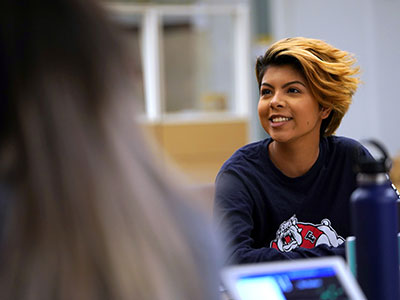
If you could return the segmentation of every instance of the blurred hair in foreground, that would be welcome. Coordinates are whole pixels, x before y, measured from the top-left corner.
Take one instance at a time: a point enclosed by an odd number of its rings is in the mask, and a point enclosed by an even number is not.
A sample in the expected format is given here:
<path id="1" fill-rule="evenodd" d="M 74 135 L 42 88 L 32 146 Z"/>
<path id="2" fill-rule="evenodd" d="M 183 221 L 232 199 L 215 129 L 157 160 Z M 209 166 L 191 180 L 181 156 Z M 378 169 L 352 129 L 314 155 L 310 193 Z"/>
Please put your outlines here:
<path id="1" fill-rule="evenodd" d="M 218 279 L 212 238 L 201 216 L 181 202 L 184 196 L 160 171 L 159 160 L 150 154 L 140 130 L 133 120 L 135 115 L 134 67 L 135 59 L 130 56 L 115 28 L 95 1 L 83 0 L 3 0 L 1 6 L 0 29 L 0 185 L 1 210 L 0 287 L 1 299 L 170 299 L 216 299 Z"/>

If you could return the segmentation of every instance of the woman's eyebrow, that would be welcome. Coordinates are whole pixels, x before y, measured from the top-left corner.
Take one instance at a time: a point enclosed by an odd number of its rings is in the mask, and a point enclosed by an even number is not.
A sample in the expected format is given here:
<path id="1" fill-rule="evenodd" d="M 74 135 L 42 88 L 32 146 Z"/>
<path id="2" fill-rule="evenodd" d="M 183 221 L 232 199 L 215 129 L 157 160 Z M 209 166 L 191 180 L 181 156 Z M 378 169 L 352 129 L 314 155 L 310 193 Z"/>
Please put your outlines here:
<path id="1" fill-rule="evenodd" d="M 306 86 L 303 82 L 299 81 L 292 81 L 287 83 L 286 83 L 281 87 L 284 88 L 292 84 L 300 84 L 304 86 L 305 88 Z"/>
<path id="2" fill-rule="evenodd" d="M 272 88 L 274 87 L 272 85 L 265 82 L 264 82 L 260 84 L 262 85 L 260 86 L 266 86 Z"/>
<path id="3" fill-rule="evenodd" d="M 295 80 L 296 81 L 291 81 L 286 83 L 281 87 L 284 88 L 292 84 L 299 84 L 305 87 L 307 86 L 303 83 L 303 82 Z M 271 84 L 264 82 L 262 82 L 260 87 L 262 86 L 271 87 L 269 88 L 274 88 Z"/>

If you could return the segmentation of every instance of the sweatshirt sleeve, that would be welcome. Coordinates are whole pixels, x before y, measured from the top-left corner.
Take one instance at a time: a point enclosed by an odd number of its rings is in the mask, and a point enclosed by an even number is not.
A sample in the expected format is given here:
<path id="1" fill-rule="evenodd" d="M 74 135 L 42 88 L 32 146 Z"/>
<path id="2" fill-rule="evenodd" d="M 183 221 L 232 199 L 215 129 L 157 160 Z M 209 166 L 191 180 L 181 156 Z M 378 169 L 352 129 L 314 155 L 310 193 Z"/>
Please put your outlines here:
<path id="1" fill-rule="evenodd" d="M 254 203 L 251 195 L 248 191 L 246 186 L 234 171 L 224 171 L 217 176 L 214 206 L 214 216 L 218 229 L 224 234 L 226 247 L 227 259 L 226 264 L 248 263 L 305 258 L 339 255 L 345 258 L 345 246 L 343 244 L 338 247 L 329 247 L 325 245 L 321 245 L 311 249 L 301 248 L 294 249 L 290 252 L 281 252 L 276 249 L 268 247 L 254 248 L 254 241 L 251 235 L 254 227 L 253 216 Z"/>

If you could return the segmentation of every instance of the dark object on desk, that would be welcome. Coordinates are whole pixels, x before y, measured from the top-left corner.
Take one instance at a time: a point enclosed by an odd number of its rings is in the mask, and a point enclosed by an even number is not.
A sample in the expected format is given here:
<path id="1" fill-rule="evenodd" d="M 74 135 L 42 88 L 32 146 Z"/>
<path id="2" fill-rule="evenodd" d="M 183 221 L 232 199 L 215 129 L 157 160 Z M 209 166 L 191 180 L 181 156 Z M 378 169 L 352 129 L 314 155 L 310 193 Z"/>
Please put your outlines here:
<path id="1" fill-rule="evenodd" d="M 400 215 L 400 199 L 398 199 L 397 202 L 397 211 L 398 221 L 397 232 L 400 233 L 400 221 L 399 223 Z"/>
<path id="2" fill-rule="evenodd" d="M 391 161 L 382 145 L 375 141 L 367 141 L 381 151 L 384 157 L 378 160 L 365 157 L 357 162 L 358 173 L 357 177 L 358 187 L 353 193 L 351 197 L 351 203 L 353 226 L 356 239 L 356 254 L 357 276 L 358 281 L 365 294 L 368 299 L 375 299 L 396 300 L 400 299 L 399 280 L 399 268 L 398 245 L 397 235 L 398 229 L 398 197 L 389 179 L 387 174 L 390 169 Z"/>

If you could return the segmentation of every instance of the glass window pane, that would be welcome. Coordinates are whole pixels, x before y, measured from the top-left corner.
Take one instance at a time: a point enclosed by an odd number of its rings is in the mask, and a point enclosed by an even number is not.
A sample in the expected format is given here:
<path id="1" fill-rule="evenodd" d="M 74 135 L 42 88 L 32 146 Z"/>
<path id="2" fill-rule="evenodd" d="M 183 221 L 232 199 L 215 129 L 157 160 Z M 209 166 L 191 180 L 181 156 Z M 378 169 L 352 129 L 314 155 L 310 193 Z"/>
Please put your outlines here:
<path id="1" fill-rule="evenodd" d="M 163 54 L 165 81 L 165 98 L 164 111 L 169 112 L 202 111 L 215 111 L 228 110 L 232 107 L 234 82 L 233 39 L 233 28 L 234 24 L 232 16 L 214 15 L 197 15 L 195 16 L 163 16 L 162 22 L 163 38 Z"/>

